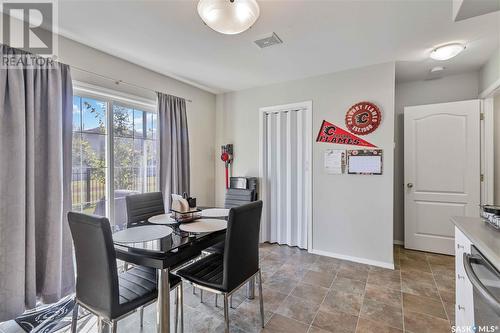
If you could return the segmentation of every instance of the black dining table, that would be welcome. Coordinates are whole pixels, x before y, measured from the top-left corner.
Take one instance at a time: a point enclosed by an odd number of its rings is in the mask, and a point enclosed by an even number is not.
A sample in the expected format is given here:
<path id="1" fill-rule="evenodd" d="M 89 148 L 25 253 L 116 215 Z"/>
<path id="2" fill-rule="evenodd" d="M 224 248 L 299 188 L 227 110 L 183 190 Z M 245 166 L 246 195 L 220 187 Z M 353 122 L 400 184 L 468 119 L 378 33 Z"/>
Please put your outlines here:
<path id="1" fill-rule="evenodd" d="M 117 259 L 133 264 L 157 269 L 158 283 L 157 316 L 157 330 L 159 333 L 170 332 L 170 296 L 169 273 L 172 270 L 199 256 L 203 250 L 220 242 L 225 239 L 226 230 L 203 233 L 187 233 L 179 229 L 179 224 L 162 225 L 154 224 L 157 226 L 173 229 L 173 233 L 165 237 L 150 241 L 134 243 L 126 243 L 114 242 Z M 146 221 L 135 226 L 131 226 L 127 229 L 147 225 L 153 225 Z"/>

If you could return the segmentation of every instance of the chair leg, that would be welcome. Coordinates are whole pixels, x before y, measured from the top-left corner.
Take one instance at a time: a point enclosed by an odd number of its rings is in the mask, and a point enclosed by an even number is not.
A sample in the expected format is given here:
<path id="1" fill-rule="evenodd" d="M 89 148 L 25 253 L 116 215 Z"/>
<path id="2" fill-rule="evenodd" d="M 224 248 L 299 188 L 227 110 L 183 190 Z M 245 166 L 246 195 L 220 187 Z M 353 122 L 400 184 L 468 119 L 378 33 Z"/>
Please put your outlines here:
<path id="1" fill-rule="evenodd" d="M 75 302 L 72 314 L 72 320 L 71 329 L 71 333 L 76 333 L 77 331 L 77 330 L 78 310 L 79 306 L 77 302 L 75 300 Z"/>
<path id="2" fill-rule="evenodd" d="M 174 324 L 175 322 L 174 329 L 175 333 L 179 332 L 178 331 L 178 327 L 179 311 L 179 299 L 178 301 L 179 295 L 179 286 L 175 289 L 176 293 L 177 294 L 175 300 L 175 319 Z"/>
<path id="3" fill-rule="evenodd" d="M 102 333 L 103 327 L 103 322 L 100 316 L 99 318 L 98 316 L 97 321 L 97 331 L 98 333 Z"/>
<path id="4" fill-rule="evenodd" d="M 234 308 L 233 305 L 233 297 L 231 294 L 229 301 L 230 299 L 229 304 L 230 302 L 230 308 L 234 309 L 232 308 Z"/>
<path id="5" fill-rule="evenodd" d="M 218 294 L 215 294 L 215 307 L 218 307 Z"/>
<path id="6" fill-rule="evenodd" d="M 258 282 L 259 289 L 259 293 L 260 307 L 261 323 L 263 329 L 265 325 L 264 316 L 264 306 L 263 301 L 262 284 L 262 280 L 260 268 L 258 273 L 259 279 L 259 284 Z"/>
<path id="7" fill-rule="evenodd" d="M 140 326 L 141 330 L 143 328 L 143 324 L 144 310 L 144 306 L 142 306 L 139 308 L 140 322 Z"/>
<path id="8" fill-rule="evenodd" d="M 224 311 L 225 329 L 225 333 L 229 333 L 229 312 L 228 295 L 226 294 L 224 294 Z"/>
<path id="9" fill-rule="evenodd" d="M 192 288 L 192 292 L 194 296 L 196 294 L 194 285 Z"/>
<path id="10" fill-rule="evenodd" d="M 117 325 L 116 321 L 111 321 L 110 324 L 110 332 L 112 333 L 116 333 L 117 331 Z"/>
<path id="11" fill-rule="evenodd" d="M 179 297 L 178 302 L 180 305 L 180 332 L 183 333 L 184 324 L 183 313 L 183 286 L 182 282 L 179 286 Z"/>
<path id="12" fill-rule="evenodd" d="M 200 302 L 203 303 L 203 289 L 200 289 Z"/>

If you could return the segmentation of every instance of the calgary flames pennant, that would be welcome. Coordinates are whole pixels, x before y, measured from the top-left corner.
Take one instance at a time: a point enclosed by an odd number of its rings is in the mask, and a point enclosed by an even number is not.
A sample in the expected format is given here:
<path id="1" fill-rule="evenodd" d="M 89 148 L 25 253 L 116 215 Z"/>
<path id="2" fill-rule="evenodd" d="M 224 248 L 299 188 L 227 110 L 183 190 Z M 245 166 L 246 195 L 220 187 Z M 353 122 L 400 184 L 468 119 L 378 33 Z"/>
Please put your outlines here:
<path id="1" fill-rule="evenodd" d="M 351 145 L 369 147 L 376 147 L 376 146 L 358 137 L 335 125 L 323 120 L 322 125 L 317 137 L 316 142 L 320 142 Z"/>

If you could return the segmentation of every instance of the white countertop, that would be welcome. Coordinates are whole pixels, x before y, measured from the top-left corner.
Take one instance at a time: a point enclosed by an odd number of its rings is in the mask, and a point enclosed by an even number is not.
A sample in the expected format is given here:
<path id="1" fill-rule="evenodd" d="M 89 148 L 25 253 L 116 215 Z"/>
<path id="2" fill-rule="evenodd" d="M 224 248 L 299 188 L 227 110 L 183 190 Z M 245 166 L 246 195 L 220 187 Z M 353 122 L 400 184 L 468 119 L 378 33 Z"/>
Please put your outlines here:
<path id="1" fill-rule="evenodd" d="M 496 267 L 496 269 L 500 271 L 500 231 L 489 225 L 480 218 L 464 217 L 452 217 L 452 221 L 456 227 L 458 227 L 480 252 L 487 258 L 490 263 Z"/>

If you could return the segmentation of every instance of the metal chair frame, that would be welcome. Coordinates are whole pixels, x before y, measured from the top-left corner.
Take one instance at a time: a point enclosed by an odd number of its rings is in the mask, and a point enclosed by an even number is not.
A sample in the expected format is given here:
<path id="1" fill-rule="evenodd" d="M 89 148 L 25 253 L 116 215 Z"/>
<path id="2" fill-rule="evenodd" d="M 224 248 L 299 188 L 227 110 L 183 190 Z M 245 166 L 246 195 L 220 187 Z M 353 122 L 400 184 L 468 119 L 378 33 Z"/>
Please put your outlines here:
<path id="1" fill-rule="evenodd" d="M 117 322 L 122 319 L 138 311 L 140 316 L 140 327 L 143 328 L 143 312 L 145 307 L 154 303 L 157 301 L 156 299 L 149 302 L 136 309 L 129 312 L 117 318 L 110 320 L 106 319 L 102 317 L 94 310 L 77 299 L 75 299 L 75 305 L 73 309 L 72 318 L 71 329 L 71 333 L 77 333 L 78 309 L 80 305 L 82 307 L 97 317 L 98 333 L 102 333 L 103 323 L 108 324 L 112 333 L 117 333 Z M 179 321 L 179 306 L 180 308 L 180 333 L 183 333 L 184 324 L 183 315 L 183 291 L 182 281 L 176 284 L 171 287 L 171 291 L 176 289 L 177 295 L 175 299 L 175 303 L 176 307 L 175 312 L 175 333 L 179 332 L 178 331 Z"/>
<path id="2" fill-rule="evenodd" d="M 225 333 L 229 333 L 229 299 L 233 293 L 239 290 L 244 285 L 249 282 L 257 276 L 258 276 L 259 294 L 260 309 L 261 321 L 261 325 L 263 329 L 265 327 L 264 312 L 264 308 L 262 290 L 262 281 L 261 272 L 260 267 L 257 272 L 238 286 L 229 292 L 225 292 L 198 284 L 188 280 L 184 280 L 190 283 L 193 287 L 199 288 L 201 293 L 203 290 L 214 293 L 217 295 L 223 295 L 224 299 L 224 311 L 225 329 Z"/>

